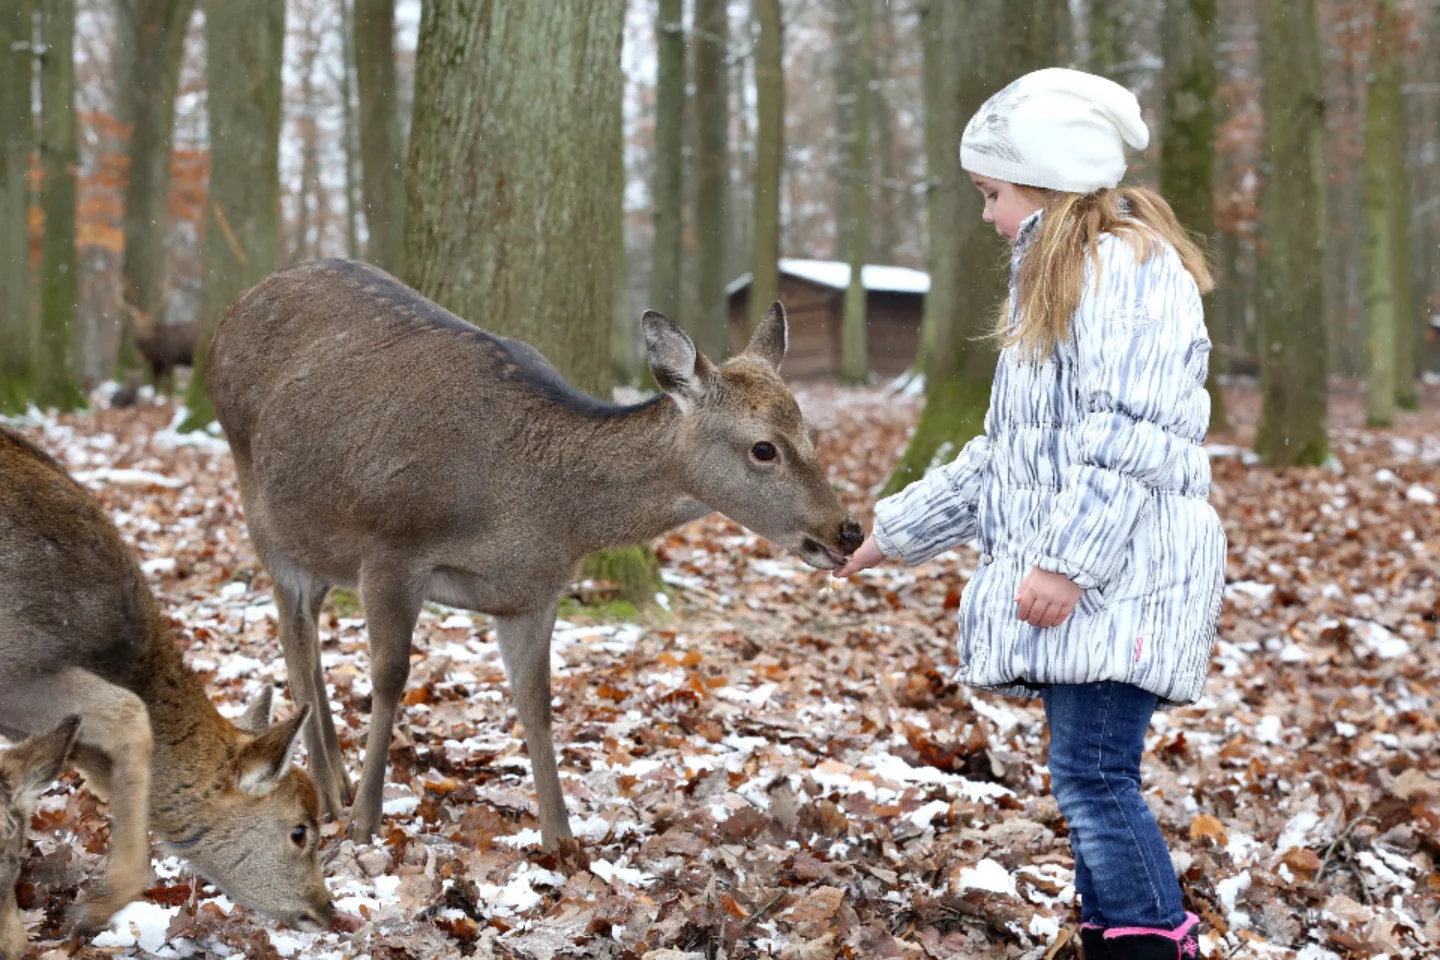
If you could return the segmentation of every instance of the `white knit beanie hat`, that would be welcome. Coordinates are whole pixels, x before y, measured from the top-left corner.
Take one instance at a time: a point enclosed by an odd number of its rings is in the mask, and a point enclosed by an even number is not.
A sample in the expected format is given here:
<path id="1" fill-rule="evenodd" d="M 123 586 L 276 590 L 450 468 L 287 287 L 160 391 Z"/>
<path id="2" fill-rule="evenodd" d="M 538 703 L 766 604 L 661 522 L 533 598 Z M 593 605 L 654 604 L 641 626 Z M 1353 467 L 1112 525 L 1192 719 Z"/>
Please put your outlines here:
<path id="1" fill-rule="evenodd" d="M 1126 169 L 1124 146 L 1144 150 L 1150 137 L 1135 96 L 1124 87 L 1100 76 L 1066 68 L 1047 68 L 1024 75 L 987 100 L 970 120 L 961 138 L 960 163 L 965 171 L 1002 181 L 1069 192 L 1086 193 L 1118 185 Z"/>

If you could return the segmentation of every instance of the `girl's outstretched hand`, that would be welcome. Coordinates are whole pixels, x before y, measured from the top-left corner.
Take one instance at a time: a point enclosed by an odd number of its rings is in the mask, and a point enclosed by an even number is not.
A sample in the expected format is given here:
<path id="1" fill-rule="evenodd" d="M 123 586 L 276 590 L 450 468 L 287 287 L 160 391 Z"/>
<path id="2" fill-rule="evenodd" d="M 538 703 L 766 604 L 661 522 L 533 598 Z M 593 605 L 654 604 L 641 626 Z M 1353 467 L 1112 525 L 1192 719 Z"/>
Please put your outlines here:
<path id="1" fill-rule="evenodd" d="M 1048 628 L 1058 626 L 1070 616 L 1084 591 L 1064 575 L 1033 567 L 1022 581 L 1016 598 L 1018 618 L 1036 627 Z"/>
<path id="2" fill-rule="evenodd" d="M 873 534 L 869 534 L 862 544 L 843 566 L 832 571 L 832 577 L 847 578 L 863 570 L 874 566 L 884 561 L 886 557 L 875 543 Z"/>

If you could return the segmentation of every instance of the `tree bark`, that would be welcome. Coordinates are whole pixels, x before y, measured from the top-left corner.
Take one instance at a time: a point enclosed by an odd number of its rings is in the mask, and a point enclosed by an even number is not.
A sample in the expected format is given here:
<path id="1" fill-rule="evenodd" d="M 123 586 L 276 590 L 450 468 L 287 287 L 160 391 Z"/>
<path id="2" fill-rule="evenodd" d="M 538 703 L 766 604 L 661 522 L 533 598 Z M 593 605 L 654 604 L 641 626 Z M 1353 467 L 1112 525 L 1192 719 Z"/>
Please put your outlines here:
<path id="1" fill-rule="evenodd" d="M 44 221 L 41 286 L 40 347 L 36 399 L 41 407 L 68 410 L 83 407 L 87 401 L 76 376 L 75 333 L 79 293 L 78 261 L 75 243 L 78 153 L 78 126 L 75 108 L 75 70 L 74 66 L 75 0 L 41 0 L 41 36 L 46 49 L 41 59 L 41 149 L 43 176 L 41 192 Z"/>
<path id="2" fill-rule="evenodd" d="M 1403 409 L 1415 409 L 1418 404 L 1416 381 L 1418 374 L 1416 329 L 1419 320 L 1415 306 L 1412 283 L 1411 212 L 1412 202 L 1406 161 L 1407 125 L 1401 90 L 1403 78 L 1404 38 L 1395 0 L 1377 0 L 1374 55 L 1370 75 L 1370 97 L 1381 97 L 1381 135 L 1385 138 L 1377 144 L 1384 169 L 1383 187 L 1388 193 L 1386 208 L 1389 214 L 1391 284 L 1393 292 L 1395 333 L 1394 337 L 1395 403 Z M 1369 147 L 1367 110 L 1367 152 Z M 1364 188 L 1369 189 L 1368 177 Z"/>
<path id="3" fill-rule="evenodd" d="M 728 246 L 729 124 L 726 55 L 728 44 L 728 25 L 725 0 L 695 0 L 694 27 L 695 116 L 698 127 L 694 168 L 695 188 L 694 225 L 697 241 L 695 268 L 699 315 L 694 319 L 691 332 L 699 349 L 713 360 L 721 361 L 729 354 L 729 312 L 725 289 Z"/>
<path id="4" fill-rule="evenodd" d="M 955 455 L 963 444 L 982 431 L 997 356 L 996 343 L 989 336 L 995 311 L 1006 295 L 1007 279 L 993 229 L 982 221 L 983 201 L 958 163 L 958 142 L 966 122 L 988 97 L 1019 76 L 1052 62 L 1057 36 L 1054 30 L 1016 31 L 1013 23 L 1045 23 L 1054 0 L 975 0 L 962 10 L 944 0 L 931 0 L 921 9 L 925 68 L 927 161 L 933 187 L 928 204 L 931 286 L 925 302 L 926 403 L 918 425 L 883 493 L 894 493 L 922 475 L 933 465 Z"/>
<path id="5" fill-rule="evenodd" d="M 1323 295 L 1325 226 L 1323 152 L 1324 116 L 1319 49 L 1312 4 L 1262 0 L 1262 102 L 1267 129 L 1266 166 L 1260 213 L 1263 252 L 1261 294 L 1261 365 L 1262 407 L 1255 448 L 1266 465 L 1281 466 L 1322 463 L 1329 454 L 1326 427 L 1327 375 L 1328 370 Z"/>
<path id="6" fill-rule="evenodd" d="M 684 0 L 658 0 L 656 27 L 657 63 L 654 167 L 652 185 L 652 220 L 653 228 L 649 307 L 679 322 L 682 256 L 682 212 L 684 192 L 683 147 L 686 90 L 684 12 Z"/>
<path id="7" fill-rule="evenodd" d="M 357 69 L 362 190 L 368 234 L 367 259 L 393 274 L 399 269 L 404 228 L 405 192 L 402 142 L 398 112 L 394 52 L 394 0 L 354 0 L 354 53 Z M 479 90 L 476 99 L 468 106 L 478 112 L 485 110 L 488 98 Z"/>
<path id="8" fill-rule="evenodd" d="M 30 196 L 28 180 L 29 159 L 34 145 L 32 105 L 34 58 L 31 46 L 34 32 L 33 9 L 29 0 L 18 0 L 0 9 L 0 151 L 0 278 L 0 414 L 23 412 L 34 397 L 34 366 L 38 340 L 35 326 L 29 270 L 28 215 Z"/>
<path id="9" fill-rule="evenodd" d="M 209 3 L 206 13 L 207 75 L 210 140 L 212 159 L 201 280 L 200 337 L 196 347 L 194 372 L 187 395 L 188 416 L 182 429 L 203 429 L 214 419 L 205 372 L 210 340 L 223 312 L 241 293 L 274 270 L 277 258 L 280 189 L 278 164 L 282 103 L 281 67 L 285 29 L 285 0 L 257 0 L 248 4 Z"/>
<path id="10" fill-rule="evenodd" d="M 194 10 L 195 0 L 120 0 L 115 6 L 119 29 L 116 60 L 116 103 L 122 122 L 131 126 L 129 177 L 126 185 L 123 221 L 122 306 L 115 371 L 120 379 L 141 364 L 135 343 L 137 325 L 148 328 L 162 321 L 168 298 L 165 253 L 176 93 L 187 25 Z"/>
<path id="11" fill-rule="evenodd" d="M 1215 136 L 1216 48 L 1215 42 L 1216 0 L 1165 0 L 1163 30 L 1164 66 L 1163 75 L 1165 132 L 1160 147 L 1160 187 L 1182 226 L 1211 246 L 1215 233 L 1214 192 Z M 1222 396 L 1212 368 L 1205 384 L 1211 398 L 1211 429 L 1226 430 L 1229 424 Z M 1213 292 L 1203 299 L 1207 318 L 1216 314 L 1217 299 Z"/>
<path id="12" fill-rule="evenodd" d="M 784 151 L 784 90 L 782 22 L 779 0 L 754 0 L 754 11 L 759 30 L 754 63 L 757 104 L 757 129 L 755 138 L 754 213 L 754 247 L 752 277 L 749 293 L 749 328 L 753 331 L 779 293 L 780 223 L 781 181 Z"/>
<path id="13" fill-rule="evenodd" d="M 871 160 L 870 153 L 870 89 L 873 72 L 874 49 L 873 0 L 854 0 L 856 7 L 856 55 L 851 93 L 851 167 L 843 171 L 849 197 L 848 208 L 851 219 L 848 230 L 848 248 L 846 252 L 850 273 L 844 304 L 841 363 L 841 381 L 851 383 L 863 383 L 867 379 L 869 366 L 867 346 L 867 298 L 863 278 L 863 268 L 868 258 L 868 215 Z"/>
<path id="14" fill-rule="evenodd" d="M 1089 55 L 1088 66 L 1089 71 L 1109 78 L 1119 83 L 1125 84 L 1124 72 L 1120 69 L 1127 60 L 1127 44 L 1128 30 L 1124 13 L 1124 0 L 1088 0 Z"/>
<path id="15" fill-rule="evenodd" d="M 1408 183 L 1404 163 L 1405 130 L 1400 78 L 1401 40 L 1393 0 L 1377 0 L 1375 24 L 1370 63 L 1364 138 L 1363 248 L 1364 294 L 1369 365 L 1367 381 L 1367 425 L 1384 427 L 1393 424 L 1396 406 L 1413 406 L 1415 400 L 1412 328 L 1408 237 Z"/>
<path id="16" fill-rule="evenodd" d="M 615 162 L 594 160 L 618 156 L 621 83 L 619 60 L 623 0 L 556 0 L 544 4 L 504 6 L 453 0 L 438 0 L 423 9 L 419 44 L 402 278 L 416 289 L 474 324 L 534 344 L 574 386 L 600 396 L 609 394 L 609 332 L 615 259 L 612 254 L 620 170 Z"/>
<path id="17" fill-rule="evenodd" d="M 359 256 L 358 224 L 358 207 L 356 201 L 355 171 L 358 160 L 356 139 L 356 123 L 352 85 L 355 68 L 353 0 L 341 0 L 342 53 L 340 91 L 342 102 L 343 139 L 345 162 L 344 181 L 346 229 L 346 257 L 353 260 Z"/>

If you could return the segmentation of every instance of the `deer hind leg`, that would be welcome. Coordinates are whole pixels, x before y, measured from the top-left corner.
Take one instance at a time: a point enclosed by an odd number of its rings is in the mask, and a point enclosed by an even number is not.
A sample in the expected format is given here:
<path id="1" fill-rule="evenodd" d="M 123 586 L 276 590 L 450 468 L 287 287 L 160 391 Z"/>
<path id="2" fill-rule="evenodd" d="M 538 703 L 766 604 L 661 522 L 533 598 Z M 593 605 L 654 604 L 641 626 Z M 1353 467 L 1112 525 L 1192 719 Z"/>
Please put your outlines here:
<path id="1" fill-rule="evenodd" d="M 559 779 L 552 734 L 550 665 L 551 640 L 558 606 L 558 597 L 544 609 L 527 615 L 496 618 L 498 643 L 524 733 L 531 760 L 539 808 L 543 849 L 554 850 L 561 840 L 572 839 L 564 798 Z"/>
<path id="2" fill-rule="evenodd" d="M 380 820 L 383 788 L 394 721 L 409 676 L 411 639 L 423 598 L 423 592 L 407 575 L 366 567 L 360 577 L 360 596 L 366 619 L 371 664 L 372 708 L 363 769 L 352 813 L 351 834 L 358 842 L 376 834 Z"/>
<path id="3" fill-rule="evenodd" d="M 26 678 L 24 682 L 0 687 L 0 704 L 7 723 L 33 732 L 50 727 L 68 714 L 77 713 L 83 718 L 73 755 L 82 773 L 95 773 L 98 787 L 106 792 L 111 812 L 111 854 L 102 890 L 72 910 L 70 924 L 74 934 L 83 936 L 103 928 L 115 912 L 141 895 L 148 884 L 150 859 L 148 831 L 151 766 L 153 743 L 147 708 L 136 695 L 80 668 L 68 668 L 55 674 Z"/>
<path id="4" fill-rule="evenodd" d="M 330 588 L 307 572 L 286 562 L 271 565 L 276 585 L 276 603 L 280 614 L 279 629 L 292 695 L 297 707 L 311 706 L 311 716 L 304 733 L 310 769 L 318 790 L 323 814 L 337 818 L 342 816 L 351 790 L 330 707 L 320 653 L 318 619 L 322 603 Z"/>

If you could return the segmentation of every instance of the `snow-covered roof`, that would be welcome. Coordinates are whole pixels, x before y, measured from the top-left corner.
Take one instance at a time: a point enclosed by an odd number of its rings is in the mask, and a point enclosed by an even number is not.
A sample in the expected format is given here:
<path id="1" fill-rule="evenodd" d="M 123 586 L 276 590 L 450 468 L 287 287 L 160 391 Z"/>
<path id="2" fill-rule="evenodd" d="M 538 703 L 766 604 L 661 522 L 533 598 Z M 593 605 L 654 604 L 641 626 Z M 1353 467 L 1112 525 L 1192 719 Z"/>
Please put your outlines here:
<path id="1" fill-rule="evenodd" d="M 862 283 L 867 291 L 924 294 L 929 290 L 929 276 L 925 272 L 903 267 L 884 265 L 865 265 L 862 270 Z M 802 279 L 837 290 L 844 290 L 849 286 L 850 268 L 848 263 L 822 260 L 783 258 L 779 260 L 779 270 L 783 274 Z M 753 275 L 748 272 L 733 280 L 725 289 L 728 296 L 748 287 Z"/>

